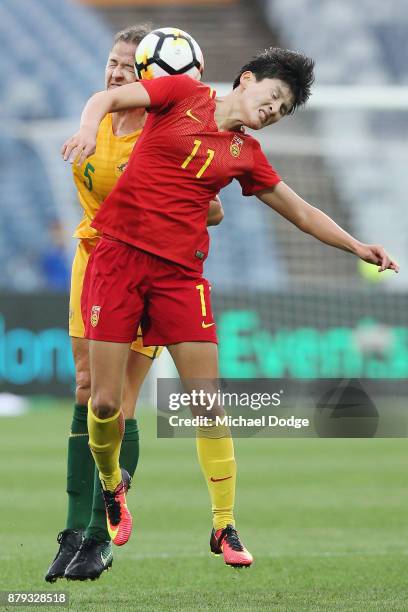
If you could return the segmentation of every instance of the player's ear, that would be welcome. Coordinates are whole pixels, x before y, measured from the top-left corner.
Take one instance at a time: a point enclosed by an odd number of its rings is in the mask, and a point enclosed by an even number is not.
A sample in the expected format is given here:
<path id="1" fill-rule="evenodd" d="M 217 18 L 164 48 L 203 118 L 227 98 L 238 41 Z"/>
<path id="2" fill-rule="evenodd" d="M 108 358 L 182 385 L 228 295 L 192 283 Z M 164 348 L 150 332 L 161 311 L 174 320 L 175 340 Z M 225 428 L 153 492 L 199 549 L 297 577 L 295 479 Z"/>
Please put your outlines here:
<path id="1" fill-rule="evenodd" d="M 240 85 L 245 89 L 251 83 L 255 80 L 255 75 L 250 71 L 246 71 L 241 74 L 240 79 Z"/>

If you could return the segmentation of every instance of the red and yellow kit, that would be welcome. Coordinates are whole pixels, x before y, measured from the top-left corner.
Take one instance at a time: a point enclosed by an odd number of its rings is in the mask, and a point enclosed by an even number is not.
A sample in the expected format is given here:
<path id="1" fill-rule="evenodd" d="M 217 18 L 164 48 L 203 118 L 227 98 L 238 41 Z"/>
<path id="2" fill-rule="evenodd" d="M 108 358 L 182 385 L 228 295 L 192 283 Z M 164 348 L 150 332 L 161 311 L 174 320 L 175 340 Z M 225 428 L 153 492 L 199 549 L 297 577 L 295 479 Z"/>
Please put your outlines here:
<path id="1" fill-rule="evenodd" d="M 126 135 L 118 137 L 113 133 L 111 115 L 107 115 L 101 123 L 98 131 L 96 151 L 81 167 L 73 164 L 73 175 L 80 203 L 83 209 L 83 217 L 76 230 L 74 236 L 79 239 L 72 267 L 69 320 L 69 332 L 71 337 L 84 337 L 84 325 L 81 313 L 81 298 L 84 277 L 90 255 L 94 249 L 100 237 L 100 233 L 90 226 L 94 217 L 104 200 L 112 190 L 125 169 L 134 145 L 141 133 L 141 129 Z M 132 349 L 154 358 L 158 353 L 157 347 L 144 347 L 141 337 L 141 330 L 137 330 L 137 339 L 132 345 Z"/>
<path id="2" fill-rule="evenodd" d="M 185 75 L 141 81 L 151 100 L 148 120 L 129 160 L 127 168 L 95 217 L 92 227 L 128 246 L 120 249 L 112 240 L 108 250 L 107 241 L 99 243 L 93 255 L 92 273 L 86 278 L 87 290 L 83 309 L 88 337 L 100 340 L 121 336 L 123 342 L 130 340 L 130 321 L 142 322 L 142 329 L 158 344 L 169 344 L 191 340 L 216 341 L 212 317 L 209 322 L 203 314 L 211 311 L 209 296 L 201 301 L 199 285 L 207 286 L 201 276 L 203 263 L 208 253 L 209 242 L 206 222 L 209 202 L 220 190 L 235 178 L 241 183 L 243 195 L 251 195 L 263 189 L 275 186 L 280 180 L 255 139 L 239 131 L 219 131 L 214 118 L 216 94 L 209 87 Z M 124 315 L 122 323 L 117 316 L 114 325 L 110 325 L 114 308 L 123 309 Z M 161 311 L 166 320 L 172 320 L 172 329 L 162 332 Z M 119 274 L 123 276 L 113 296 L 110 278 L 118 278 Z M 141 262 L 141 250 L 150 254 L 149 266 Z M 184 304 L 175 297 L 182 291 L 190 296 Z M 168 260 L 165 283 L 162 260 Z M 176 265 L 171 275 L 171 262 Z M 137 274 L 138 284 L 133 283 Z"/>
<path id="3" fill-rule="evenodd" d="M 102 237 L 92 256 L 92 263 L 87 270 L 82 299 L 87 337 L 114 342 L 129 342 L 133 340 L 135 331 L 135 320 L 142 323 L 143 339 L 147 344 L 168 345 L 180 342 L 203 341 L 217 343 L 215 323 L 211 309 L 209 283 L 197 272 L 107 236 Z"/>

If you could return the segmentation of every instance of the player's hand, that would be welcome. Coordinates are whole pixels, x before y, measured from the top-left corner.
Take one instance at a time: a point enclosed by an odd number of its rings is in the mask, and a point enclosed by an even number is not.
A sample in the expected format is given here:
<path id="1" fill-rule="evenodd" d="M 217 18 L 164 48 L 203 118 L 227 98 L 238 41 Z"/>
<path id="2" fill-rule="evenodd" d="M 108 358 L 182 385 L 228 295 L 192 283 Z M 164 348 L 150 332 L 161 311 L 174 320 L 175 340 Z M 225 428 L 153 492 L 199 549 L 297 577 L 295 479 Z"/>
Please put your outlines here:
<path id="1" fill-rule="evenodd" d="M 399 265 L 393 260 L 391 258 L 382 246 L 378 245 L 374 245 L 360 244 L 357 249 L 356 255 L 364 261 L 378 266 L 378 272 L 382 272 L 388 269 L 393 270 L 397 273 L 399 272 Z"/>
<path id="2" fill-rule="evenodd" d="M 87 157 L 88 157 L 94 153 L 96 148 L 96 133 L 91 128 L 82 127 L 79 131 L 67 140 L 63 145 L 61 151 L 64 161 L 68 160 L 71 164 L 76 161 L 77 165 L 81 166 Z"/>
<path id="3" fill-rule="evenodd" d="M 216 195 L 214 199 L 210 201 L 209 205 L 209 209 L 207 219 L 207 226 L 219 225 L 222 221 L 224 217 L 224 211 L 222 206 L 221 201 L 217 195 Z"/>

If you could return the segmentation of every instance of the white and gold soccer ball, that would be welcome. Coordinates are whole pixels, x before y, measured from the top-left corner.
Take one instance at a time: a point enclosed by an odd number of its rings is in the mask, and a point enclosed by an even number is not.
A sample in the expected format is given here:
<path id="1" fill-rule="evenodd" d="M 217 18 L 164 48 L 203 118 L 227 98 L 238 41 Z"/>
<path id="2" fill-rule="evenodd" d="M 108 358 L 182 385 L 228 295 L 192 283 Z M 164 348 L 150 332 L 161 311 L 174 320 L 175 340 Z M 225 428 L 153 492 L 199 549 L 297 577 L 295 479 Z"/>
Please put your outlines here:
<path id="1" fill-rule="evenodd" d="M 152 79 L 156 77 L 183 74 L 187 74 L 200 81 L 204 66 L 204 60 L 202 52 L 197 42 L 187 33 L 179 29 L 167 27 L 154 30 L 142 39 L 137 48 L 135 56 L 135 68 L 136 76 L 140 79 Z"/>

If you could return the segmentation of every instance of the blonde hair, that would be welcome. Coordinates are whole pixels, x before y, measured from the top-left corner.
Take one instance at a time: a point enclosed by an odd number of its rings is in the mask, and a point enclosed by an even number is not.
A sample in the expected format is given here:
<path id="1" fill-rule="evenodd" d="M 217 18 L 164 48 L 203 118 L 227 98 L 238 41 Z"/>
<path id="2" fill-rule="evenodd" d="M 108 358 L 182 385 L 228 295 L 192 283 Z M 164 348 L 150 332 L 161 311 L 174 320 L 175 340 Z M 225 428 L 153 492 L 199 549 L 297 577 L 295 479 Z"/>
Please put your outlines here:
<path id="1" fill-rule="evenodd" d="M 138 45 L 145 36 L 151 32 L 151 28 L 146 24 L 140 25 L 130 26 L 118 32 L 114 35 L 113 46 L 119 42 L 123 42 Z"/>

